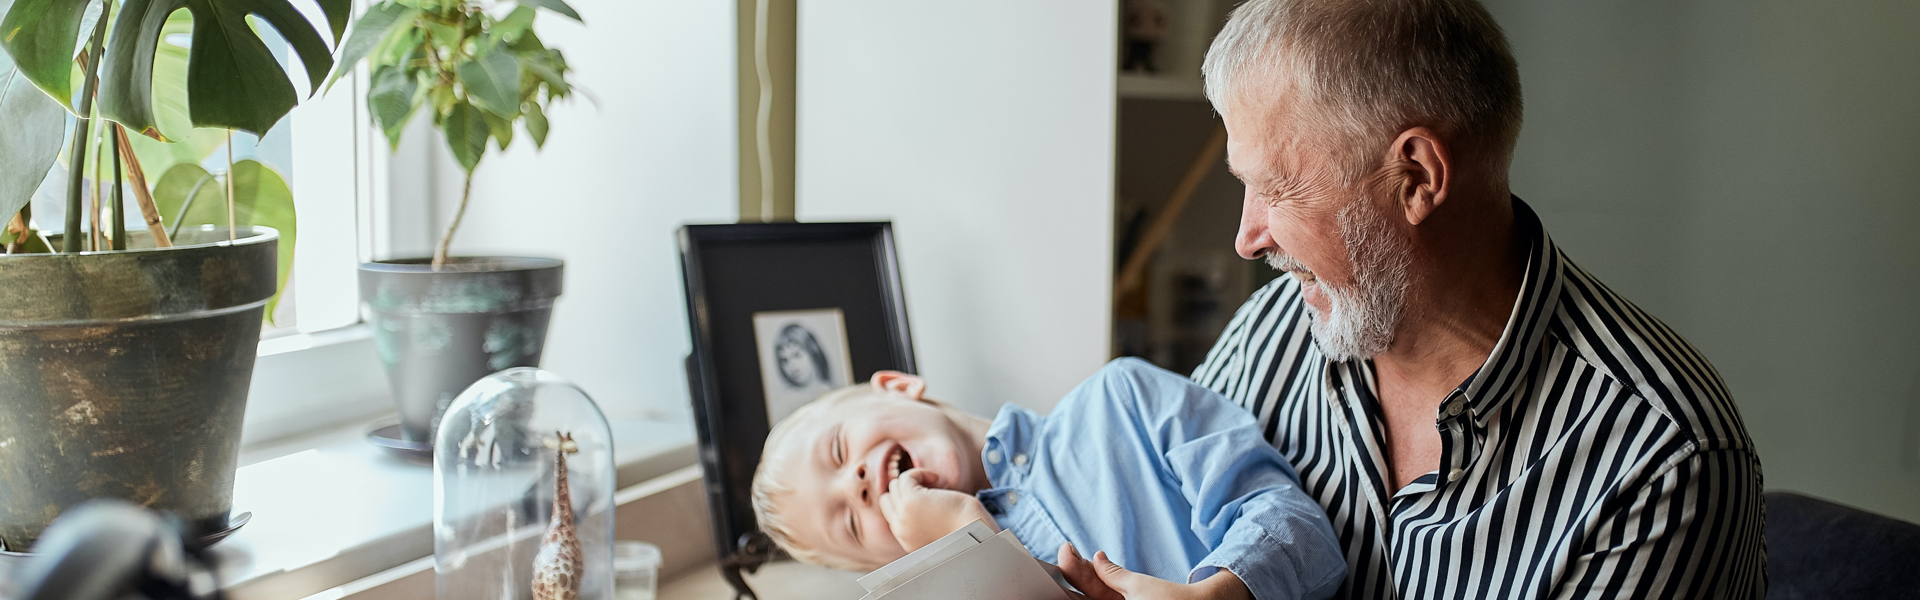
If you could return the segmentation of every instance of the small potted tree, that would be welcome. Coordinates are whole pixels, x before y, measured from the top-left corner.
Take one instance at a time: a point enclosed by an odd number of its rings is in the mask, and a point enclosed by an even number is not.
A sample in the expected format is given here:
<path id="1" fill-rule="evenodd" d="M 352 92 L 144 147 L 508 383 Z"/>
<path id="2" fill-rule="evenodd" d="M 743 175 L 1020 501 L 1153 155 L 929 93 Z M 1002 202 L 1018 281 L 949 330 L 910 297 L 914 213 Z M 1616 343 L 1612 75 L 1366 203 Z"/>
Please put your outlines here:
<path id="1" fill-rule="evenodd" d="M 193 127 L 265 133 L 291 109 L 299 96 L 272 54 L 246 22 L 249 14 L 272 25 L 289 43 L 310 73 L 324 74 L 333 64 L 323 36 L 285 0 L 0 0 L 0 253 L 0 544 L 13 551 L 29 551 L 43 528 L 62 511 L 90 498 L 121 498 L 177 515 L 195 537 L 228 531 L 240 429 L 262 321 L 285 276 L 293 234 L 290 194 L 281 178 L 258 165 L 232 162 L 218 173 L 169 170 L 158 188 L 149 188 L 132 139 L 170 141 L 157 121 L 170 120 Z M 68 115 L 76 121 L 67 147 L 64 226 L 50 236 L 31 213 L 29 199 L 57 161 Z M 320 1 L 336 43 L 349 16 L 345 0 Z M 148 228 L 126 231 L 128 188 Z M 167 193 L 166 178 L 200 181 L 188 194 Z M 191 50 L 160 41 L 173 32 L 191 36 Z M 156 80 L 180 95 L 156 94 Z"/>
<path id="2" fill-rule="evenodd" d="M 373 82 L 365 98 L 371 113 L 396 149 L 404 126 L 417 111 L 425 110 L 466 174 L 458 207 L 437 243 L 433 256 L 384 260 L 361 265 L 360 292 L 381 358 L 388 371 L 401 418 L 402 441 L 429 449 L 437 419 L 460 391 L 487 374 L 517 366 L 538 366 L 554 301 L 561 291 L 563 262 L 551 258 L 450 256 L 450 246 L 466 211 L 475 170 L 492 145 L 503 151 L 516 139 L 518 127 L 539 148 L 548 136 L 547 106 L 572 94 L 568 65 L 560 51 L 545 46 L 532 29 L 536 16 L 544 10 L 578 21 L 581 17 L 562 0 L 518 0 L 502 15 L 477 0 L 450 0 L 435 4 L 403 0 L 381 0 L 354 24 L 336 67 L 335 78 L 365 59 Z"/>

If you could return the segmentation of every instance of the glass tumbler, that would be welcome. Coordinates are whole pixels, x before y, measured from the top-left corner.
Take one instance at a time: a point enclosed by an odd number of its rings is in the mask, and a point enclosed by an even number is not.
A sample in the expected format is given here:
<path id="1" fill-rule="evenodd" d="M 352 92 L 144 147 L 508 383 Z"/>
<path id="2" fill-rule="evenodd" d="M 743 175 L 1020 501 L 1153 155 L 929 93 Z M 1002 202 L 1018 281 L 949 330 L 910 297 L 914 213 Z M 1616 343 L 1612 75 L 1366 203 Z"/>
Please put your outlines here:
<path id="1" fill-rule="evenodd" d="M 636 541 L 617 541 L 614 546 L 615 600 L 654 600 L 656 596 L 659 569 L 662 562 L 661 550 L 654 544 Z"/>

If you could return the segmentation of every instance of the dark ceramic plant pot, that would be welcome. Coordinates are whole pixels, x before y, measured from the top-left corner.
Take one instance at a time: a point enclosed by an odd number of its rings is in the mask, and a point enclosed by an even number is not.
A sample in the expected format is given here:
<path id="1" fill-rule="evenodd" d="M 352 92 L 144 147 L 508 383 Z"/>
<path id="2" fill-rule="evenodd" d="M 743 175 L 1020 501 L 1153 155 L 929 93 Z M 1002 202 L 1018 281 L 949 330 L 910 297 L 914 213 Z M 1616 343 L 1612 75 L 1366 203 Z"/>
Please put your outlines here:
<path id="1" fill-rule="evenodd" d="M 172 249 L 155 249 L 144 231 L 132 234 L 129 251 L 70 254 L 0 255 L 0 537 L 12 551 L 28 550 L 48 523 L 65 510 L 95 497 L 124 499 L 179 516 L 193 536 L 205 535 L 227 528 L 243 417 L 266 303 L 276 289 L 277 231 L 257 226 L 235 244 L 227 244 L 225 229 L 186 232 Z"/>
<path id="2" fill-rule="evenodd" d="M 361 264 L 359 276 L 361 300 L 374 332 L 376 345 L 389 376 L 406 441 L 431 443 L 440 416 L 459 393 L 484 376 L 507 368 L 539 365 L 554 301 L 562 290 L 563 262 L 556 259 L 509 257 L 453 258 L 441 271 L 432 271 L 429 259 L 402 259 Z"/>

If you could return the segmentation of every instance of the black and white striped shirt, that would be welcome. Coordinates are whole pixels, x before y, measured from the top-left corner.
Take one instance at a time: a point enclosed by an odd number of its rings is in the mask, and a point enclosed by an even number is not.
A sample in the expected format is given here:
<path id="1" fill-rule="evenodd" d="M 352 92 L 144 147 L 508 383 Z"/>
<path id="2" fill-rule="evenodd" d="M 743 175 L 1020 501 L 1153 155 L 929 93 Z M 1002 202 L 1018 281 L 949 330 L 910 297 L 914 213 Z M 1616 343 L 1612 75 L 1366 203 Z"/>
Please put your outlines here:
<path id="1" fill-rule="evenodd" d="M 1330 362 L 1314 347 L 1298 283 L 1284 276 L 1260 290 L 1240 309 L 1193 378 L 1242 405 L 1260 420 L 1267 438 L 1296 466 L 1307 492 L 1326 508 L 1345 548 L 1350 574 L 1338 598 L 1761 598 L 1766 584 L 1761 467 L 1730 394 L 1714 368 L 1683 338 L 1576 266 L 1552 243 L 1531 209 L 1515 198 L 1516 230 L 1533 237 L 1525 280 L 1505 330 L 1485 364 L 1446 398 L 1436 416 L 1444 447 L 1438 469 L 1398 491 L 1389 489 L 1384 422 L 1376 401 L 1371 361 Z"/>

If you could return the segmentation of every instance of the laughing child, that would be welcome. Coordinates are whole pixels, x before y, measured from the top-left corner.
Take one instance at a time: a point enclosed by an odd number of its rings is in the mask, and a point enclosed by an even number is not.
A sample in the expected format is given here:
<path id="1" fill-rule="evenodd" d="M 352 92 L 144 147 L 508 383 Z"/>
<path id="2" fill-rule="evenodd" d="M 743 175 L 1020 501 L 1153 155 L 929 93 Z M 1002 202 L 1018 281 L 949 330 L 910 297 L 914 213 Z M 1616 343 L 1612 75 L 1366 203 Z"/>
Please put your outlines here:
<path id="1" fill-rule="evenodd" d="M 771 430 L 751 490 L 760 527 L 792 556 L 807 563 L 848 570 L 873 570 L 976 520 L 1012 532 L 1037 559 L 1059 564 L 1075 585 L 1094 597 L 1114 597 L 1110 590 L 1175 591 L 1173 580 L 1211 597 L 1324 598 L 1334 594 L 1345 575 L 1345 562 L 1323 509 L 1299 489 L 1297 473 L 1262 437 L 1251 415 L 1210 390 L 1135 358 L 1113 361 L 1066 396 L 1046 418 L 1008 403 L 991 423 L 925 396 L 926 382 L 914 376 L 885 370 L 868 384 L 838 389 L 798 410 Z M 1092 562 L 1081 558 L 1076 548 L 1102 550 Z"/>

